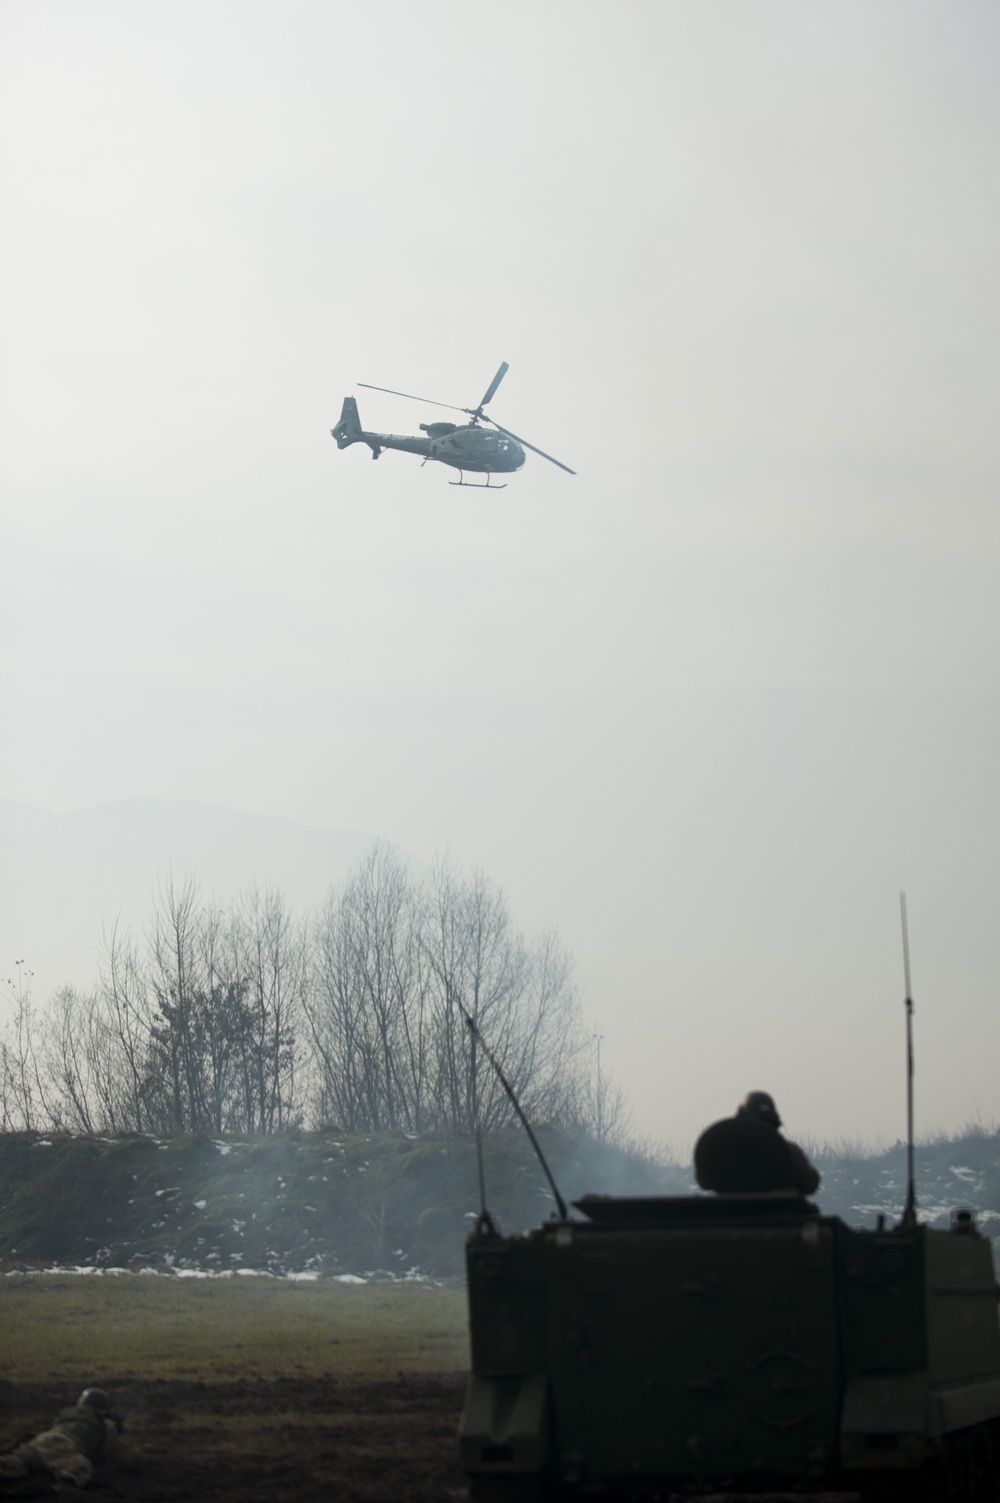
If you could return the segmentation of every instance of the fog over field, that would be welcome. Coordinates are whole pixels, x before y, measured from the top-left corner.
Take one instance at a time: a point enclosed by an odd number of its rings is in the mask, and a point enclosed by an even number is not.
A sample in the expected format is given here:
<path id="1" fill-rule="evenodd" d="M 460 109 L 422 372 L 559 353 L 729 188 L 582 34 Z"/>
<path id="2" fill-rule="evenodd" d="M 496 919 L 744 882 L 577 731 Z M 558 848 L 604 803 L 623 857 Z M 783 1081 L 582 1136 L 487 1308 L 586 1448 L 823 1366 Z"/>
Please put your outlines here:
<path id="1" fill-rule="evenodd" d="M 0 976 L 24 960 L 42 1002 L 62 983 L 90 984 L 103 923 L 141 926 L 163 874 L 193 874 L 223 902 L 252 878 L 280 886 L 297 909 L 317 902 L 376 838 L 428 866 L 439 856 L 501 884 L 517 924 L 532 936 L 553 927 L 573 955 L 588 1026 L 643 1135 L 682 1150 L 751 1087 L 772 1090 L 793 1138 L 894 1140 L 905 1131 L 899 890 L 908 894 L 916 1021 L 918 1129 L 997 1119 L 1000 626 L 999 428 L 1000 12 L 984 1 L 682 1 L 512 0 L 498 11 L 441 0 L 365 4 L 9 0 L 0 13 L 0 175 L 8 225 L 0 251 L 2 557 Z M 488 411 L 579 473 L 570 476 L 536 455 L 497 493 L 448 487 L 454 472 L 407 454 L 338 449 L 328 433 L 350 393 L 366 427 L 403 434 L 449 414 L 357 385 L 363 381 L 472 407 L 504 359 L 511 366 Z"/>

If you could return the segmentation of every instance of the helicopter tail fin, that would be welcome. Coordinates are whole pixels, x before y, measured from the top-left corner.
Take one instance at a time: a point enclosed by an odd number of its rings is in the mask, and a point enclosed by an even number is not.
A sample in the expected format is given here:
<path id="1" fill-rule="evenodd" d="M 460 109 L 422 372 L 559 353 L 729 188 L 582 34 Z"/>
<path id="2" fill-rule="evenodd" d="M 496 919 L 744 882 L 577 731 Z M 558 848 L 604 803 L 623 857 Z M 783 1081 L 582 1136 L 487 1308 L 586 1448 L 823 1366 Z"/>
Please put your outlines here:
<path id="1" fill-rule="evenodd" d="M 332 435 L 337 441 L 338 448 L 343 449 L 363 438 L 363 433 L 361 428 L 356 400 L 351 396 L 344 399 L 339 422 L 331 431 Z"/>

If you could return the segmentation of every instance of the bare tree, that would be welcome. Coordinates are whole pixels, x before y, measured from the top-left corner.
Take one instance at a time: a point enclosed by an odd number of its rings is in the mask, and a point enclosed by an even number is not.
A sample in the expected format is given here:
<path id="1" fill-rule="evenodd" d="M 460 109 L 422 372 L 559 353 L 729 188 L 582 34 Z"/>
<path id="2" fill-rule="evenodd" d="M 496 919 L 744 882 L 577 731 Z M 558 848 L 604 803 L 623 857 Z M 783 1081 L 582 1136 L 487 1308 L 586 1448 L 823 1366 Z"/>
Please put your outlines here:
<path id="1" fill-rule="evenodd" d="M 16 1127 L 15 1110 L 13 1061 L 5 1034 L 0 1034 L 0 1132 L 6 1133 L 14 1131 Z"/>
<path id="2" fill-rule="evenodd" d="M 16 1009 L 0 1041 L 0 1125 L 145 1132 L 190 1131 L 273 1133 L 310 1116 L 353 1130 L 495 1130 L 511 1121 L 511 1103 L 475 1041 L 482 1035 L 525 1109 L 537 1121 L 583 1125 L 596 1113 L 598 1136 L 615 1126 L 606 1081 L 592 1094 L 570 958 L 552 933 L 530 942 L 515 930 L 503 892 L 481 872 L 465 878 L 443 863 L 419 880 L 394 848 L 380 844 L 364 858 L 311 926 L 295 921 L 279 891 L 251 886 L 227 910 L 202 901 L 193 879 L 161 885 L 143 946 L 115 926 L 104 936 L 98 980 L 90 996 L 65 987 L 40 1016 L 32 1009 L 29 972 L 8 983 Z"/>
<path id="3" fill-rule="evenodd" d="M 481 873 L 462 880 L 441 864 L 433 875 L 433 922 L 427 938 L 437 982 L 437 1082 L 441 1124 L 455 1131 L 470 1131 L 477 1117 L 482 1130 L 493 1130 L 510 1121 L 512 1109 L 499 1079 L 475 1047 L 476 1032 L 481 1033 L 524 1109 L 535 1118 L 556 1121 L 566 1117 L 568 1105 L 576 1091 L 582 1043 L 570 958 L 552 933 L 531 944 L 514 931 L 503 891 Z M 465 1028 L 462 1008 L 471 1016 L 476 1030 Z"/>
<path id="4" fill-rule="evenodd" d="M 45 1021 L 36 1010 L 32 996 L 33 972 L 26 968 L 23 959 L 15 964 L 15 975 L 6 979 L 4 985 L 14 1005 L 13 1018 L 3 1043 L 2 1064 L 2 1105 L 4 1120 L 13 1129 L 53 1128 L 58 1125 L 58 1110 L 53 1118 L 54 1104 L 44 1067 L 42 1049 Z"/>
<path id="5" fill-rule="evenodd" d="M 309 978 L 308 936 L 304 925 L 294 923 L 281 894 L 270 886 L 261 891 L 255 884 L 241 895 L 228 929 L 231 992 L 226 1012 L 229 1033 L 236 1048 L 237 1066 L 234 1084 L 244 1131 L 270 1133 L 291 1126 L 301 1113 L 297 1091 L 299 1030 Z"/>
<path id="6" fill-rule="evenodd" d="M 44 1067 L 51 1085 L 59 1126 L 90 1133 L 97 1129 L 92 1107 L 94 1096 L 90 1074 L 91 1055 L 88 1036 L 96 1020 L 94 999 L 81 997 L 72 987 L 63 987 L 51 1000 L 47 1011 L 45 1039 L 43 1045 Z"/>
<path id="7" fill-rule="evenodd" d="M 203 1061 L 202 1011 L 197 1004 L 199 900 L 195 883 L 189 877 L 178 892 L 171 877 L 158 890 L 150 934 L 150 976 L 157 1006 L 150 1035 L 161 1055 L 169 1093 L 171 1128 L 176 1131 L 190 1130 L 205 1123 L 205 1084 L 202 1067 Z"/>
<path id="8" fill-rule="evenodd" d="M 97 986 L 89 998 L 67 988 L 54 997 L 41 1020 L 31 1006 L 30 974 L 21 968 L 8 986 L 16 1006 L 0 1050 L 0 1122 L 5 1126 L 67 1125 L 81 1130 L 274 1132 L 299 1121 L 300 1010 L 309 978 L 305 925 L 295 924 L 279 892 L 252 888 L 227 912 L 202 901 L 192 878 L 177 887 L 170 878 L 159 888 L 144 951 L 116 926 L 104 934 Z"/>
<path id="9" fill-rule="evenodd" d="M 306 1008 L 320 1068 L 322 1110 L 346 1127 L 421 1129 L 423 1124 L 428 1074 L 425 984 L 420 963 L 420 901 L 404 861 L 387 846 L 378 845 L 365 857 L 340 891 L 332 894 L 321 916 L 316 931 L 314 986 Z"/>
<path id="10" fill-rule="evenodd" d="M 317 928 L 315 983 L 306 1006 L 318 1066 L 320 1111 L 346 1128 L 469 1131 L 476 1122 L 487 1131 L 510 1121 L 511 1108 L 502 1085 L 480 1056 L 461 1010 L 467 1009 L 524 1105 L 552 1121 L 567 1115 L 575 1092 L 582 1043 L 568 957 L 552 935 L 530 945 L 514 931 L 503 893 L 481 873 L 464 880 L 441 863 L 427 881 L 418 885 L 398 855 L 381 846 L 368 855 L 342 889 L 331 896 Z"/>
<path id="11" fill-rule="evenodd" d="M 91 1078 L 103 1124 L 115 1130 L 142 1132 L 159 1127 L 163 1084 L 153 1065 L 153 1030 L 155 1019 L 155 1004 L 143 961 L 130 935 L 121 933 L 117 922 L 102 934 L 97 993 L 95 1000 L 96 1025 L 89 1038 L 92 1055 Z"/>
<path id="12" fill-rule="evenodd" d="M 488 1070 L 480 1077 L 474 1036 L 467 1031 L 461 1009 L 466 1008 L 477 1028 L 488 1037 L 491 1050 L 507 1075 L 516 1028 L 515 1005 L 525 983 L 527 957 L 522 941 L 511 933 L 509 914 L 502 893 L 478 872 L 468 883 L 457 878 L 445 864 L 439 864 L 432 878 L 431 917 L 427 941 L 437 982 L 435 1093 L 441 1124 L 453 1131 L 471 1131 L 478 1116 L 480 1126 L 487 1130 L 506 1117 L 506 1099 L 497 1079 Z"/>

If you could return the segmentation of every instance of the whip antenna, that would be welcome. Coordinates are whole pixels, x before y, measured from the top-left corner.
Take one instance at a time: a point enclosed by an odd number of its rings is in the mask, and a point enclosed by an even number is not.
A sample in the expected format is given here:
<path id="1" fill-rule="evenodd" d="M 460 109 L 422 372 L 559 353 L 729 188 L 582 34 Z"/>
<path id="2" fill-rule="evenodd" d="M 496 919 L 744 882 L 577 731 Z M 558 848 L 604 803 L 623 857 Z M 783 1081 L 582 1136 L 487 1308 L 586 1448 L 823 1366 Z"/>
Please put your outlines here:
<path id="1" fill-rule="evenodd" d="M 481 1210 L 481 1218 L 487 1217 L 485 1178 L 478 1090 L 477 1065 L 477 1035 L 473 1032 L 471 1050 L 471 1082 L 473 1113 L 474 1121 Z"/>
<path id="2" fill-rule="evenodd" d="M 433 956 L 425 950 L 428 960 L 448 994 L 453 998 L 461 1013 L 472 1037 L 474 1051 L 477 1042 L 481 1046 L 526 1132 L 547 1179 L 561 1217 L 564 1221 L 569 1219 L 568 1209 L 559 1191 L 537 1138 L 513 1090 L 496 1058 L 483 1037 L 475 1020 L 463 1003 L 457 989 L 447 979 Z M 478 1109 L 477 1105 L 477 1149 L 479 1160 L 480 1183 L 484 1203 L 485 1193 L 483 1174 L 481 1135 L 478 1130 Z"/>
<path id="3" fill-rule="evenodd" d="M 548 1181 L 562 1219 L 569 1219 L 568 1209 L 557 1187 L 544 1155 L 533 1130 L 498 1062 L 483 1038 L 473 1018 L 456 994 L 455 1000 L 474 1039 L 478 1040 L 527 1133 Z"/>
<path id="4" fill-rule="evenodd" d="M 907 1070 L 907 1183 L 906 1198 L 902 1220 L 902 1225 L 911 1226 L 916 1225 L 915 1179 L 914 1170 L 913 1088 L 914 1062 L 912 1029 L 913 1005 L 911 988 L 906 901 L 905 892 L 900 892 L 900 900 L 905 988 Z"/>

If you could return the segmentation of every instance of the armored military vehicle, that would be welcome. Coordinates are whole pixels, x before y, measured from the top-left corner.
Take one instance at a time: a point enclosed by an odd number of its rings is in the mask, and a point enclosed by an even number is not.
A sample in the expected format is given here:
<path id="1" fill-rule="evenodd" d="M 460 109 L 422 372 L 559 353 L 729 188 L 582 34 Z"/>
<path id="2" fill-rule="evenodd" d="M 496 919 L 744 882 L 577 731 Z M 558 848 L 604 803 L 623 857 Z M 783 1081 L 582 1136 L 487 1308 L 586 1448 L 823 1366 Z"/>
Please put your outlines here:
<path id="1" fill-rule="evenodd" d="M 968 1213 L 958 1213 L 950 1231 L 928 1229 L 909 1216 L 894 1226 L 855 1230 L 794 1193 L 637 1199 L 588 1196 L 574 1203 L 581 1216 L 559 1216 L 522 1236 L 503 1237 L 483 1212 L 466 1247 L 473 1370 L 460 1427 L 461 1454 L 476 1499 L 659 1497 L 699 1489 L 742 1493 L 788 1487 L 844 1488 L 878 1496 L 895 1480 L 910 1500 L 924 1486 L 963 1503 L 1000 1497 L 1000 1328 L 992 1250 Z"/>
<path id="2" fill-rule="evenodd" d="M 899 1223 L 858 1230 L 820 1212 L 805 1195 L 764 1184 L 718 1184 L 721 1195 L 650 1198 L 585 1197 L 573 1203 L 583 1217 L 572 1218 L 513 1092 L 488 1047 L 485 1051 L 526 1128 L 551 1186 L 558 1215 L 521 1237 L 502 1237 L 484 1205 L 466 1246 L 472 1371 L 460 1428 L 461 1453 L 476 1499 L 667 1498 L 678 1492 L 840 1488 L 872 1498 L 894 1491 L 910 1503 L 923 1492 L 959 1503 L 1000 1503 L 1000 1296 L 990 1246 L 968 1211 L 956 1213 L 950 1231 L 919 1224 L 914 1185 L 912 1013 L 905 895 L 901 894 L 907 1045 L 907 1192 Z M 789 1150 L 776 1133 L 763 1133 L 772 1154 Z M 765 1180 L 778 1167 L 756 1156 Z"/>

